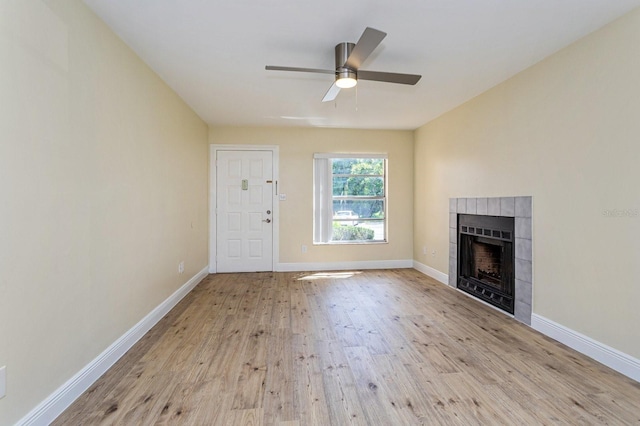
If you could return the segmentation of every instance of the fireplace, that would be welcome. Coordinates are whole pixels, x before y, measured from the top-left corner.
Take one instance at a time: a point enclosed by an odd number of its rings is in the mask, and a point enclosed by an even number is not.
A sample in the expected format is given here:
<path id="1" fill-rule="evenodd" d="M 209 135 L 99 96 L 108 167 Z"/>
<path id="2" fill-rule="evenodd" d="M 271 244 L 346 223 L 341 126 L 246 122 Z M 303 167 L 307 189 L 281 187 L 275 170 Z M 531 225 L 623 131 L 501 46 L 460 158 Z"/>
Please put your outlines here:
<path id="1" fill-rule="evenodd" d="M 514 218 L 510 217 L 458 214 L 458 278 L 457 287 L 462 290 L 509 313 L 514 314 L 515 287 L 514 266 Z"/>
<path id="2" fill-rule="evenodd" d="M 459 272 L 460 238 L 458 220 L 461 215 L 487 216 L 512 218 L 514 222 L 514 231 L 512 235 L 512 247 L 514 255 L 513 273 L 515 282 L 515 289 L 511 292 L 514 296 L 513 318 L 525 324 L 531 325 L 533 290 L 533 246 L 532 242 L 533 230 L 532 226 L 533 200 L 531 196 L 520 196 L 508 197 L 449 198 L 449 273 L 447 277 L 449 286 L 457 288 L 459 281 Z M 470 235 L 467 223 L 467 234 L 462 235 Z M 473 234 L 478 235 L 475 228 Z M 471 227 L 477 228 L 472 223 Z M 509 233 L 509 228 L 504 230 Z M 483 229 L 482 225 L 478 226 Z"/>

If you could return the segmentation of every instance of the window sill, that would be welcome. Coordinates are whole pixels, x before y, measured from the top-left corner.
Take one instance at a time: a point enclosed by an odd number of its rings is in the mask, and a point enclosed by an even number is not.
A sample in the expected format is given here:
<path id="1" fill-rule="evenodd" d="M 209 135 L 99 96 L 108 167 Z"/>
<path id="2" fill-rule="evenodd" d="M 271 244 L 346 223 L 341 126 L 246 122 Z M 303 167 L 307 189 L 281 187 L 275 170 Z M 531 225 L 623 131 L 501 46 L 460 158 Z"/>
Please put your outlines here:
<path id="1" fill-rule="evenodd" d="M 377 245 L 388 244 L 388 241 L 384 240 L 386 241 L 369 241 L 371 242 L 363 241 L 342 241 L 320 242 L 313 242 L 313 245 L 319 245 L 317 246 L 328 245 Z"/>

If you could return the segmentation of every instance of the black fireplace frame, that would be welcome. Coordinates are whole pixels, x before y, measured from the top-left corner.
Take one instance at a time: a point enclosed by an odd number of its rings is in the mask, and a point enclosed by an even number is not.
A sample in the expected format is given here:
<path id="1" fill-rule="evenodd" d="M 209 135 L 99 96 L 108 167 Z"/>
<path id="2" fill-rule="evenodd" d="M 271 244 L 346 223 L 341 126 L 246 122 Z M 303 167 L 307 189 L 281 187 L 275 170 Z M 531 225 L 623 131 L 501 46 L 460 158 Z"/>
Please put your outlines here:
<path id="1" fill-rule="evenodd" d="M 511 314 L 514 314 L 515 288 L 515 250 L 514 246 L 515 238 L 514 217 L 493 216 L 458 214 L 458 233 L 457 237 L 458 245 L 458 277 L 457 288 L 478 298 Z M 500 286 L 496 286 L 473 276 L 472 268 L 476 265 L 464 260 L 473 259 L 472 246 L 475 241 L 501 247 L 502 262 Z"/>

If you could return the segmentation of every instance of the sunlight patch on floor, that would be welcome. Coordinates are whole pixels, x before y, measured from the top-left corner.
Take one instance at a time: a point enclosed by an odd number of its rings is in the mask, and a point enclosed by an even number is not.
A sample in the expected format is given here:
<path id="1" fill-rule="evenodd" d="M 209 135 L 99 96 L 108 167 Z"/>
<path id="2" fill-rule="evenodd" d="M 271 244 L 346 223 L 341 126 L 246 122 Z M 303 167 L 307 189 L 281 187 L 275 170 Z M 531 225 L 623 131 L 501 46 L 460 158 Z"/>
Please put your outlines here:
<path id="1" fill-rule="evenodd" d="M 363 272 L 359 271 L 342 271 L 340 272 L 319 272 L 308 275 L 298 278 L 299 281 L 304 280 L 312 280 L 333 279 L 343 279 L 350 278 Z"/>

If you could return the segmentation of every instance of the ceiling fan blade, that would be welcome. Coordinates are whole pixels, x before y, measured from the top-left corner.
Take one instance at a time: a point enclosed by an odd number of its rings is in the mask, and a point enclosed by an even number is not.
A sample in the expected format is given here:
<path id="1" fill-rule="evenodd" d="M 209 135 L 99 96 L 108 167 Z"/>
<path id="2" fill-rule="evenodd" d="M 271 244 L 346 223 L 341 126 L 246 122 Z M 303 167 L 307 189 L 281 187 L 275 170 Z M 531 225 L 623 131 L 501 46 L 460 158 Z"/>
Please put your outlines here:
<path id="1" fill-rule="evenodd" d="M 335 75 L 335 70 L 329 70 L 309 68 L 292 67 L 278 66 L 272 66 L 268 65 L 264 67 L 267 70 L 283 71 L 304 72 L 314 73 L 331 74 Z"/>
<path id="2" fill-rule="evenodd" d="M 322 100 L 322 102 L 329 102 L 335 100 L 340 91 L 340 88 L 336 85 L 335 81 L 333 84 L 326 93 Z"/>
<path id="3" fill-rule="evenodd" d="M 359 80 L 367 80 L 401 84 L 414 85 L 421 79 L 421 75 L 407 74 L 374 71 L 358 70 L 357 72 L 357 76 Z"/>
<path id="4" fill-rule="evenodd" d="M 346 67 L 358 70 L 361 65 L 387 35 L 386 33 L 369 27 L 367 27 L 356 44 L 344 65 Z"/>

